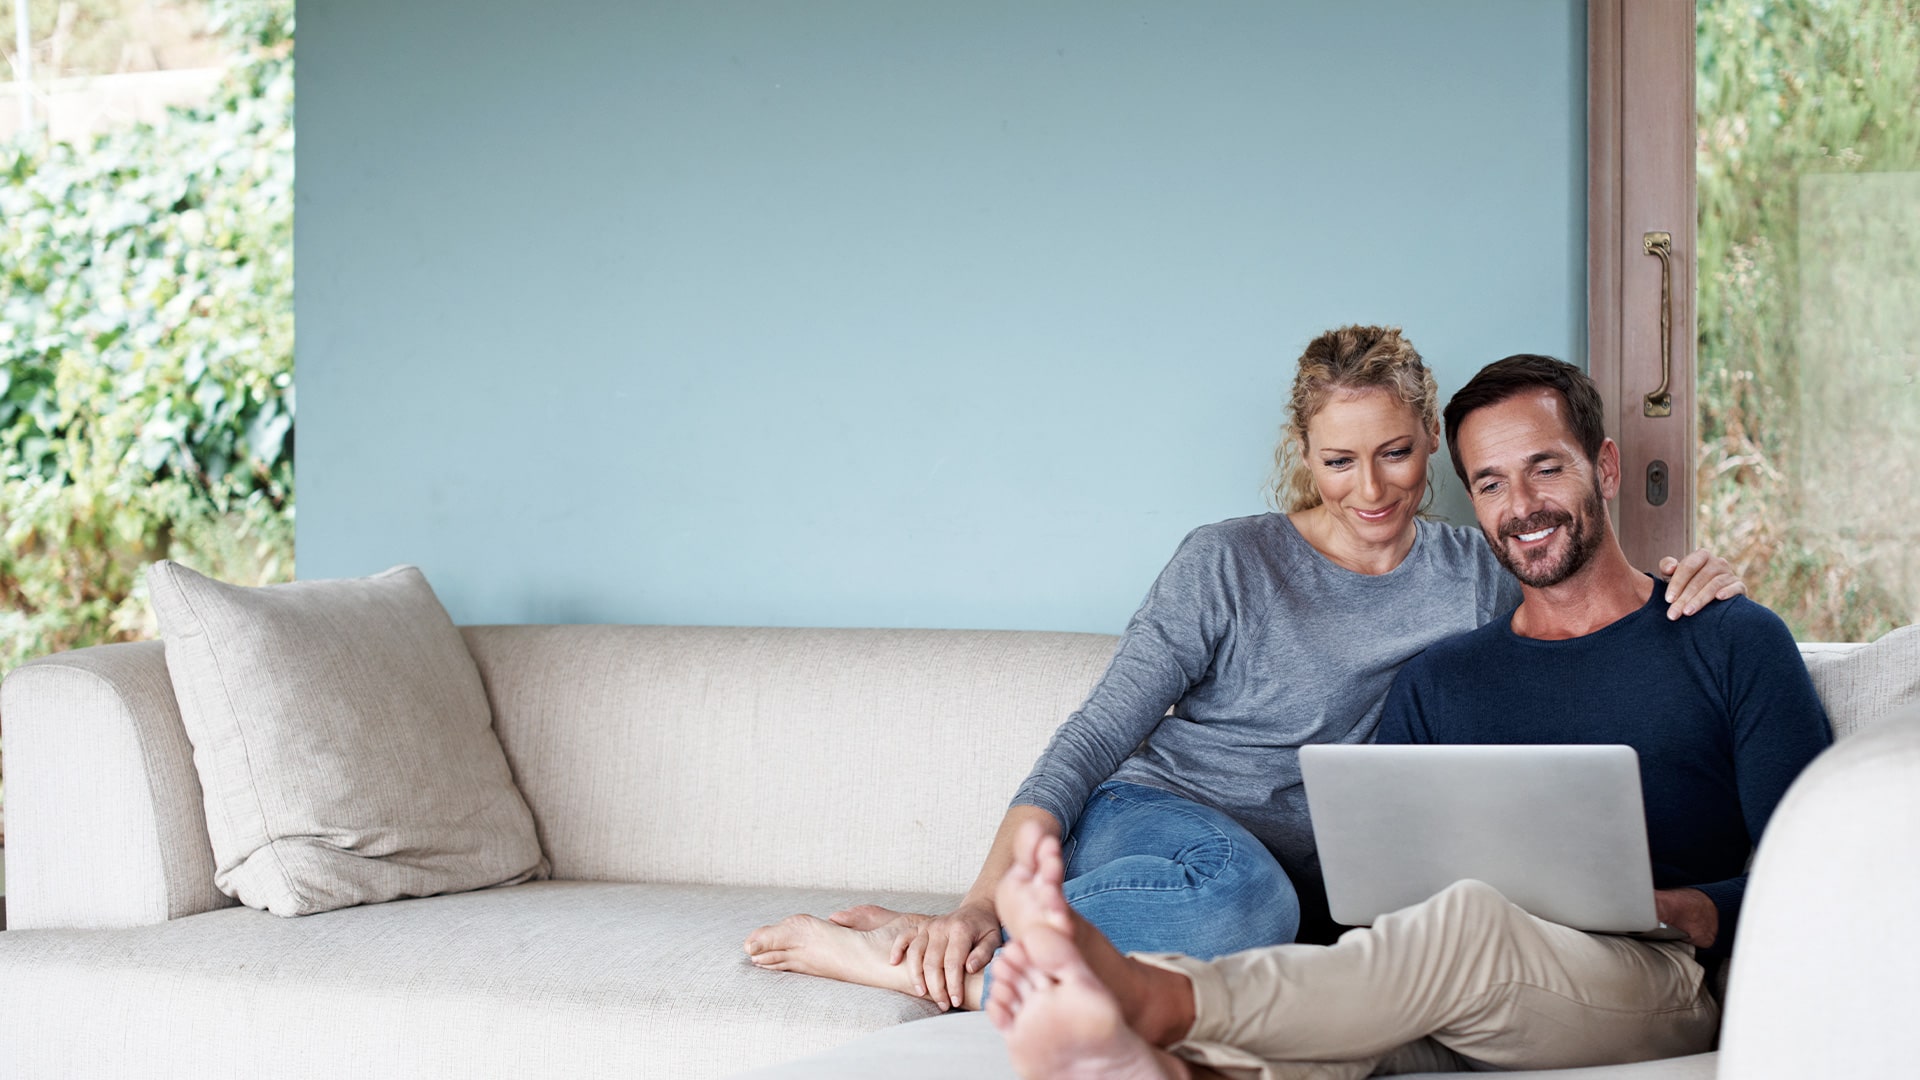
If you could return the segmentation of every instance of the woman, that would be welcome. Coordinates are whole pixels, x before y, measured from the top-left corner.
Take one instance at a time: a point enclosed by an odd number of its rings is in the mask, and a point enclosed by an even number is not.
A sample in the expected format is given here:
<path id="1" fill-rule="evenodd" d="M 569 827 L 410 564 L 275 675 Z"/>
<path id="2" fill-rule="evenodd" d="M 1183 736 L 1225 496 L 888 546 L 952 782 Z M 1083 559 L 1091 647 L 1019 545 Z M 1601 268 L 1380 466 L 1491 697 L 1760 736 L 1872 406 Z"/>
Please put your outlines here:
<path id="1" fill-rule="evenodd" d="M 974 886 L 954 911 L 934 918 L 863 905 L 822 920 L 801 914 L 752 932 L 745 945 L 755 964 L 912 992 L 948 1007 L 980 1007 L 988 963 L 1002 939 L 992 896 L 1011 863 L 1012 838 L 1029 819 L 1065 840 L 1068 902 L 1124 951 L 1176 951 L 1205 958 L 1245 949 L 1331 935 L 1296 752 L 1305 743 L 1367 741 L 1398 667 L 1429 644 L 1511 613 L 1521 594 L 1478 531 L 1420 518 L 1433 490 L 1429 459 L 1439 448 L 1439 401 L 1433 377 L 1398 329 L 1354 326 L 1329 332 L 1312 341 L 1301 358 L 1276 463 L 1276 500 L 1287 512 L 1219 522 L 1189 533 L 1126 628 L 1113 661 L 1085 703 L 1063 724 L 1017 792 Z M 1664 558 L 1674 618 L 1745 590 L 1724 563 L 1698 551 L 1683 562 Z"/>

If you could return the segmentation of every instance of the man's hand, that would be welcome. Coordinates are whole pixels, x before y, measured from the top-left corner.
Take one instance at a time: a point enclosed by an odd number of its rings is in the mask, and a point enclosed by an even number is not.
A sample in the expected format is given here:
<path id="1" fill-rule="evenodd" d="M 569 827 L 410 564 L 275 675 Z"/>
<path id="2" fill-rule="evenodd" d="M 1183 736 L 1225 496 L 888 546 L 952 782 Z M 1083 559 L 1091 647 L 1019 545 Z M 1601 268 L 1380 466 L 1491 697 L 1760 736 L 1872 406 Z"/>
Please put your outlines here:
<path id="1" fill-rule="evenodd" d="M 1655 896 L 1657 916 L 1662 923 L 1686 933 L 1686 940 L 1697 948 L 1703 949 L 1712 945 L 1717 938 L 1719 910 L 1708 896 L 1697 888 L 1656 890 Z"/>

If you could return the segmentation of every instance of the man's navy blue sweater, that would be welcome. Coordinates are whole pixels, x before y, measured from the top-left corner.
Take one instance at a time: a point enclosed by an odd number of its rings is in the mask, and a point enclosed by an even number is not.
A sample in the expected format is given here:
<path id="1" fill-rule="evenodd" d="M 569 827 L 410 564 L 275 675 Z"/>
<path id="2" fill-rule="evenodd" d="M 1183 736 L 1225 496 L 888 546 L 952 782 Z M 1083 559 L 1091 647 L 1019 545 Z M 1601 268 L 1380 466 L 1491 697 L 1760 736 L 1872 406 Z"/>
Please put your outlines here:
<path id="1" fill-rule="evenodd" d="M 1389 693 L 1377 738 L 1379 742 L 1473 744 L 1626 744 L 1638 751 L 1655 888 L 1695 887 L 1712 899 L 1719 912 L 1719 931 L 1710 955 L 1730 953 L 1746 882 L 1745 865 L 1780 797 L 1806 764 L 1831 742 L 1831 730 L 1796 645 L 1779 617 L 1744 597 L 1712 604 L 1694 616 L 1668 621 L 1663 583 L 1657 583 L 1646 605 L 1593 633 L 1567 640 L 1537 640 L 1516 635 L 1507 617 L 1434 645 L 1405 665 Z"/>

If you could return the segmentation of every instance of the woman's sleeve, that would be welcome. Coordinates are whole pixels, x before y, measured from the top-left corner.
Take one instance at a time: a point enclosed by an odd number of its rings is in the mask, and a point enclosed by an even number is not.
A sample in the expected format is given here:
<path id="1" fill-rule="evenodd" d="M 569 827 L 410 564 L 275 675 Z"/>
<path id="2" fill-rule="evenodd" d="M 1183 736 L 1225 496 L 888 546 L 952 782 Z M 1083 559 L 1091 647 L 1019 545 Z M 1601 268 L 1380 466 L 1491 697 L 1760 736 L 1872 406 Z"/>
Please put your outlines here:
<path id="1" fill-rule="evenodd" d="M 1238 602 L 1235 591 L 1242 583 L 1229 546 L 1205 528 L 1189 534 L 1126 627 L 1115 655 L 1085 703 L 1062 724 L 1011 801 L 1013 805 L 1031 805 L 1046 810 L 1060 822 L 1063 833 L 1070 831 L 1093 789 L 1106 780 L 1161 721 L 1167 710 L 1208 673 Z"/>
<path id="2" fill-rule="evenodd" d="M 1475 529 L 1471 542 L 1477 558 L 1482 606 L 1478 613 L 1477 626 L 1510 616 L 1525 598 L 1519 580 L 1503 566 L 1480 530 Z"/>

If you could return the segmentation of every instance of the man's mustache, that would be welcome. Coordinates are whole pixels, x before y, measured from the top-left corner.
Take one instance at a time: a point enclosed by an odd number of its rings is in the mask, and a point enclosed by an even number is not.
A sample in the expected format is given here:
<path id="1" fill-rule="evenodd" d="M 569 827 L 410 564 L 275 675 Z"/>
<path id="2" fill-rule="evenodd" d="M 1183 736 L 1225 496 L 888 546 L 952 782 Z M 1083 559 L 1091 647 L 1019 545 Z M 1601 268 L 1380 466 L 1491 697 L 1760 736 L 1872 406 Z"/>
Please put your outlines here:
<path id="1" fill-rule="evenodd" d="M 1571 524 L 1573 516 L 1564 510 L 1544 509 L 1522 519 L 1514 519 L 1502 524 L 1499 529 L 1499 536 L 1504 539 L 1527 533 L 1533 533 L 1546 529 Z"/>

